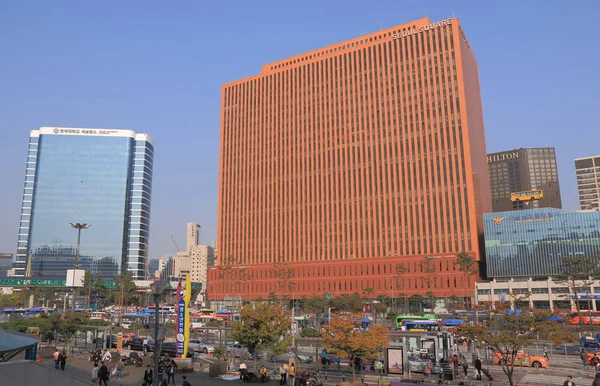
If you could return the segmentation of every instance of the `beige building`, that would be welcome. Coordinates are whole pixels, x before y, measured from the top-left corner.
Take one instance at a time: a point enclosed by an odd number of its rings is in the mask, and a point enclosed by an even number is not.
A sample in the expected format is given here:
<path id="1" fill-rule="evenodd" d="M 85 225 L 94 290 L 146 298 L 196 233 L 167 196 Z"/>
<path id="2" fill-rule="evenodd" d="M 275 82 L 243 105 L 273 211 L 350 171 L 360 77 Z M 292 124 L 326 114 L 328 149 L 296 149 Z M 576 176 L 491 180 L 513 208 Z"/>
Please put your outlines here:
<path id="1" fill-rule="evenodd" d="M 524 278 L 497 279 L 486 282 L 476 283 L 476 304 L 488 302 L 511 302 L 511 309 L 527 307 L 539 309 L 548 309 L 553 311 L 574 309 L 585 310 L 590 309 L 594 311 L 600 310 L 600 280 L 594 280 L 587 293 L 573 293 L 565 283 L 552 281 L 552 278 L 544 278 L 522 277 Z M 521 304 L 515 304 L 521 299 Z"/>
<path id="2" fill-rule="evenodd" d="M 192 283 L 202 283 L 202 288 L 206 290 L 207 282 L 207 276 L 208 266 L 214 265 L 215 257 L 214 248 L 208 245 L 199 245 L 200 225 L 196 223 L 187 223 L 187 230 L 186 251 L 178 251 L 174 257 L 174 261 L 173 276 L 183 278 L 186 273 L 190 274 Z"/>

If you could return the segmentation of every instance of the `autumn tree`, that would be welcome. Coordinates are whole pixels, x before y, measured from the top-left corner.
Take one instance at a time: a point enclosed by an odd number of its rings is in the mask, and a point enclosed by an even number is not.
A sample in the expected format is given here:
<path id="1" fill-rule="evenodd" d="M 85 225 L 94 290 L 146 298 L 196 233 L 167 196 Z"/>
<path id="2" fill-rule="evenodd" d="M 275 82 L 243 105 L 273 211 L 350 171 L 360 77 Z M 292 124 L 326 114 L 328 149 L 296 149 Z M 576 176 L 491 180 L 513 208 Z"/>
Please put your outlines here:
<path id="1" fill-rule="evenodd" d="M 515 359 L 519 351 L 531 344 L 535 340 L 551 340 L 555 345 L 570 341 L 569 330 L 562 328 L 561 324 L 555 321 L 549 320 L 551 313 L 527 308 L 514 310 L 510 310 L 510 302 L 497 302 L 491 309 L 489 317 L 478 323 L 472 324 L 466 323 L 455 328 L 456 335 L 466 336 L 479 342 L 493 352 L 508 379 L 510 386 L 515 385 L 513 380 Z M 512 303 L 517 304 L 522 302 L 526 299 L 514 297 Z"/>
<path id="2" fill-rule="evenodd" d="M 258 351 L 270 351 L 275 354 L 279 354 L 287 351 L 291 343 L 291 312 L 280 304 L 270 304 L 266 302 L 254 302 L 248 304 L 241 308 L 240 313 L 240 320 L 232 323 L 232 333 L 234 338 L 244 347 L 255 357 L 254 353 Z"/>
<path id="3" fill-rule="evenodd" d="M 360 323 L 361 315 L 345 313 L 333 316 L 329 322 L 323 326 L 322 336 L 324 348 L 329 351 L 337 354 L 350 360 L 350 363 L 354 363 L 355 358 L 359 358 L 367 360 L 376 357 L 389 343 L 389 337 L 384 326 L 376 324 L 372 324 L 369 330 L 363 331 L 357 328 L 357 323 Z M 353 382 L 355 379 L 355 366 L 352 366 Z"/>
<path id="4" fill-rule="evenodd" d="M 462 274 L 462 281 L 461 285 L 463 294 L 462 293 L 462 298 L 463 310 L 465 307 L 466 289 L 468 282 L 468 277 L 478 273 L 478 271 L 475 259 L 469 254 L 465 252 L 458 253 L 454 262 L 454 266 L 458 267 L 458 269 Z"/>

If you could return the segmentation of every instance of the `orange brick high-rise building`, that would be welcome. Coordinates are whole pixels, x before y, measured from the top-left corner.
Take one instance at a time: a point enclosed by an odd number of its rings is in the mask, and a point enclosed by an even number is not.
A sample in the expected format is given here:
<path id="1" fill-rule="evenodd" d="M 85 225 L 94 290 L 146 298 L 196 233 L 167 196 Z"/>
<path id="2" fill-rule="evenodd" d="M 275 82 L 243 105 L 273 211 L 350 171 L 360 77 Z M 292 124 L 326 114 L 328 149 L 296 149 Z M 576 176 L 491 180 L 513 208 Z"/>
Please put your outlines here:
<path id="1" fill-rule="evenodd" d="M 208 297 L 212 300 L 267 297 L 272 293 L 297 298 L 317 294 L 370 293 L 368 297 L 425 294 L 430 290 L 438 297 L 473 295 L 474 277 L 465 277 L 454 264 L 456 254 L 463 251 L 481 260 L 482 213 L 490 211 L 490 193 L 483 119 L 477 63 L 457 18 L 434 22 L 424 18 L 263 66 L 261 74 L 226 84 L 222 89 L 218 238 L 218 265 L 209 269 Z"/>

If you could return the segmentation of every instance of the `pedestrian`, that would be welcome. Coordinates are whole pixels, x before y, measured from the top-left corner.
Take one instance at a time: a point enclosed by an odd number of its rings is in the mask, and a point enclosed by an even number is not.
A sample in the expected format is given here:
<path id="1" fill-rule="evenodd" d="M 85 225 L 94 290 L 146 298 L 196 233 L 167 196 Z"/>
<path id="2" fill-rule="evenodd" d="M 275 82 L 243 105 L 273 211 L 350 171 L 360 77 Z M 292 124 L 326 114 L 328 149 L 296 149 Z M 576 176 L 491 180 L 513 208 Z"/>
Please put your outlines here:
<path id="1" fill-rule="evenodd" d="M 102 359 L 102 361 L 107 362 L 105 363 L 111 362 L 112 357 L 111 353 L 107 350 L 105 350 Z"/>
<path id="2" fill-rule="evenodd" d="M 576 386 L 576 385 L 573 381 L 572 376 L 568 375 L 570 376 L 567 376 L 567 380 L 563 383 L 563 386 Z"/>
<path id="3" fill-rule="evenodd" d="M 476 378 L 477 380 L 481 380 L 482 372 L 482 363 L 479 357 L 477 357 L 474 364 L 476 372 Z"/>
<path id="4" fill-rule="evenodd" d="M 600 386 L 600 373 L 597 373 L 593 382 L 591 386 Z"/>
<path id="5" fill-rule="evenodd" d="M 53 354 L 53 358 L 55 363 L 55 369 L 59 370 L 60 368 L 60 353 L 58 349 L 57 348 Z"/>
<path id="6" fill-rule="evenodd" d="M 584 370 L 586 370 L 588 364 L 587 357 L 586 353 L 583 348 L 580 353 L 580 358 L 582 362 Z"/>
<path id="7" fill-rule="evenodd" d="M 183 379 L 183 383 L 182 386 L 191 386 L 191 384 L 187 381 L 187 377 L 185 376 L 183 376 L 182 379 Z"/>
<path id="8" fill-rule="evenodd" d="M 240 373 L 240 380 L 244 381 L 244 376 L 247 371 L 247 366 L 244 362 L 240 363 L 240 364 L 238 369 Z"/>
<path id="9" fill-rule="evenodd" d="M 267 378 L 267 370 L 265 366 L 261 366 L 259 371 L 261 378 L 261 383 L 262 383 L 266 382 Z"/>
<path id="10" fill-rule="evenodd" d="M 148 337 L 145 337 L 143 340 L 143 352 L 144 356 L 146 356 L 148 349 L 148 344 L 149 342 Z"/>
<path id="11" fill-rule="evenodd" d="M 543 348 L 543 357 L 547 359 L 548 360 L 549 360 L 548 351 L 548 349 L 546 345 L 544 345 Z"/>
<path id="12" fill-rule="evenodd" d="M 171 360 L 171 362 L 168 368 L 167 369 L 167 385 L 170 379 L 172 379 L 172 384 L 175 385 L 175 374 L 178 366 L 176 362 L 173 360 Z"/>
<path id="13" fill-rule="evenodd" d="M 281 363 L 279 368 L 280 378 L 280 385 L 285 385 L 287 380 L 287 375 L 288 367 L 285 363 Z"/>
<path id="14" fill-rule="evenodd" d="M 64 371 L 65 369 L 67 357 L 65 352 L 64 351 L 59 355 L 60 367 L 61 371 Z"/>
<path id="15" fill-rule="evenodd" d="M 323 349 L 321 353 L 321 361 L 323 366 L 325 366 L 327 363 L 327 355 L 328 353 L 326 349 Z"/>
<path id="16" fill-rule="evenodd" d="M 295 386 L 295 368 L 294 363 L 291 363 L 288 368 L 288 372 L 289 386 Z"/>
<path id="17" fill-rule="evenodd" d="M 117 379 L 121 379 L 123 376 L 123 372 L 125 365 L 121 357 L 119 360 L 116 365 L 116 377 Z"/>
<path id="18" fill-rule="evenodd" d="M 459 374 L 459 360 L 457 355 L 455 353 L 452 358 L 452 364 L 454 377 L 457 378 Z"/>
<path id="19" fill-rule="evenodd" d="M 466 359 L 464 355 L 461 352 L 460 357 L 460 363 L 462 367 L 464 376 L 466 378 L 468 374 L 468 364 Z"/>
<path id="20" fill-rule="evenodd" d="M 147 386 L 152 386 L 153 382 L 153 370 L 152 370 L 150 365 L 147 365 L 147 368 L 144 373 L 144 381 Z"/>
<path id="21" fill-rule="evenodd" d="M 101 386 L 104 381 L 104 386 L 108 386 L 109 375 L 109 371 L 108 368 L 104 362 L 102 362 L 104 361 L 100 362 L 100 369 L 98 373 L 99 381 L 99 385 Z"/>
<path id="22" fill-rule="evenodd" d="M 94 367 L 92 370 L 92 383 L 95 384 L 97 383 L 98 379 L 98 374 L 99 370 L 98 363 L 94 363 Z"/>

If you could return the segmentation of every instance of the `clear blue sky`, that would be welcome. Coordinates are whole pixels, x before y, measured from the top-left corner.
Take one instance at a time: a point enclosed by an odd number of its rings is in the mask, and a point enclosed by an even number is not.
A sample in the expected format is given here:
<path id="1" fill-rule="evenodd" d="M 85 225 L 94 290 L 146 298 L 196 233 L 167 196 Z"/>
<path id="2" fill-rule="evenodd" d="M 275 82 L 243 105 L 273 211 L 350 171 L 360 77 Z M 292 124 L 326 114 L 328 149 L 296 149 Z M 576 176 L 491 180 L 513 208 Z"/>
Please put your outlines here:
<path id="1" fill-rule="evenodd" d="M 39 1 L 1 0 L 0 13 L 0 252 L 15 252 L 29 130 L 43 126 L 127 128 L 152 135 L 156 148 L 152 209 L 151 258 L 174 251 L 170 233 L 184 246 L 185 222 L 196 221 L 202 224 L 201 242 L 210 243 L 216 239 L 220 88 L 221 84 L 260 72 L 261 65 L 384 28 L 428 15 L 434 22 L 454 15 L 459 18 L 479 62 L 488 151 L 548 145 L 556 147 L 564 208 L 579 208 L 573 162 L 576 157 L 600 154 L 600 74 L 600 35 L 598 31 L 599 1 L 351 1 L 105 1 Z"/>

